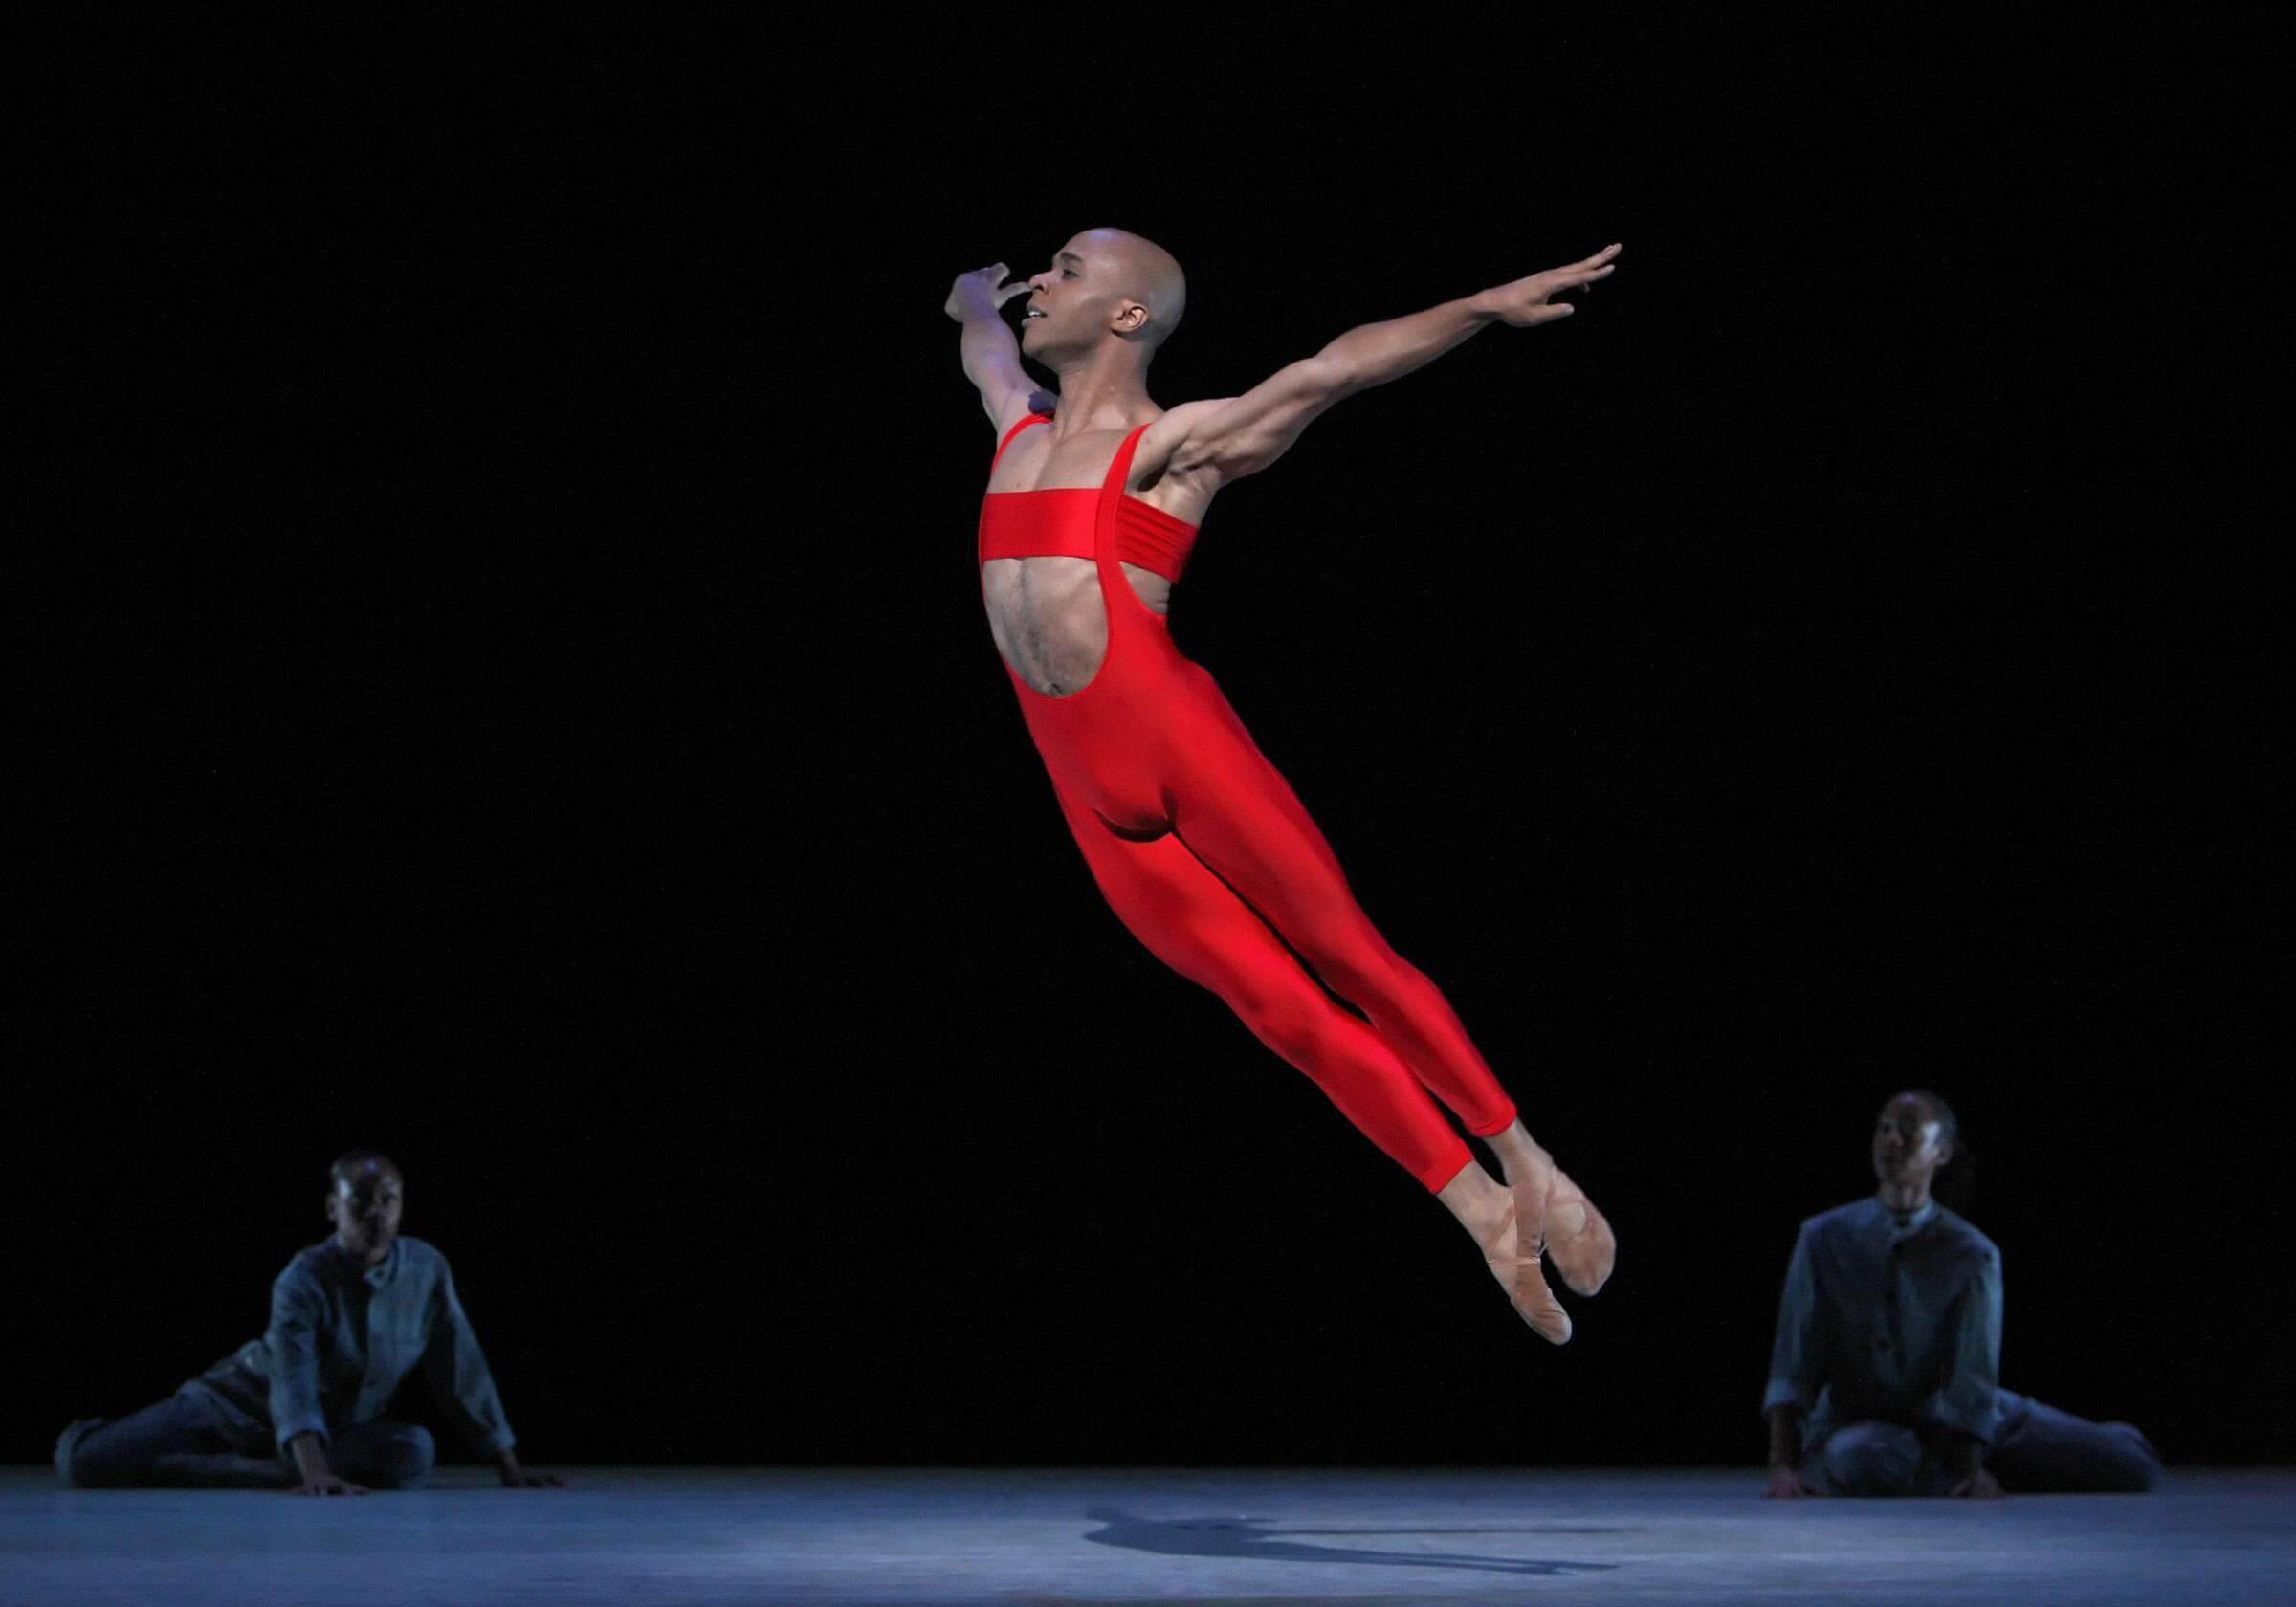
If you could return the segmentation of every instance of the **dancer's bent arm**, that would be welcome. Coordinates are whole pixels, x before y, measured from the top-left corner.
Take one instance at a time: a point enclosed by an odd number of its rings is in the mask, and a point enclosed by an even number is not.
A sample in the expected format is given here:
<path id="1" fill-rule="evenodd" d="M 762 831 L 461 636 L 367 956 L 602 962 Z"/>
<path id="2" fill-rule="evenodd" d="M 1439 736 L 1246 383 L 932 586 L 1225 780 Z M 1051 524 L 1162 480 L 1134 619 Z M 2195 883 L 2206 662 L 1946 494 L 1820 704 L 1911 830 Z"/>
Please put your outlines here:
<path id="1" fill-rule="evenodd" d="M 1589 285 L 1610 275 L 1620 247 L 1615 244 L 1582 261 L 1530 276 L 1402 318 L 1358 327 L 1336 339 L 1314 357 L 1291 364 L 1239 397 L 1186 404 L 1172 409 L 1144 433 L 1136 457 L 1135 473 L 1147 480 L 1161 472 L 1205 482 L 1208 490 L 1267 468 L 1290 449 L 1309 423 L 1346 395 L 1398 379 L 1453 348 L 1493 321 L 1525 328 L 1570 315 L 1572 304 L 1549 299 L 1558 292 Z"/>
<path id="2" fill-rule="evenodd" d="M 1026 279 L 1004 284 L 1007 265 L 1000 263 L 958 276 L 953 285 L 943 311 L 961 325 L 960 358 L 966 378 L 978 387 L 984 409 L 1000 435 L 1034 409 L 1035 384 L 1023 369 L 1017 339 L 999 311 L 1003 303 L 1028 291 Z"/>

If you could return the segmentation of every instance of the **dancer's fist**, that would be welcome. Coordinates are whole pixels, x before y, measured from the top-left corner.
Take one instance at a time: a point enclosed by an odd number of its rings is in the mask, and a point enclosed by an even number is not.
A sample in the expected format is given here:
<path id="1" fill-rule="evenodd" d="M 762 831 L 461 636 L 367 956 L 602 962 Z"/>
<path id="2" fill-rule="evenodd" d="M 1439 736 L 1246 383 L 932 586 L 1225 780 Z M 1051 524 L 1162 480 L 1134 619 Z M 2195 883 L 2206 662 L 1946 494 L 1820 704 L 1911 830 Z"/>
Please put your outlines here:
<path id="1" fill-rule="evenodd" d="M 962 322 L 981 318 L 993 317 L 1004 302 L 1027 292 L 1030 287 L 1026 280 L 1004 283 L 1008 271 L 1006 263 L 996 264 L 956 276 L 943 310 L 952 319 Z"/>

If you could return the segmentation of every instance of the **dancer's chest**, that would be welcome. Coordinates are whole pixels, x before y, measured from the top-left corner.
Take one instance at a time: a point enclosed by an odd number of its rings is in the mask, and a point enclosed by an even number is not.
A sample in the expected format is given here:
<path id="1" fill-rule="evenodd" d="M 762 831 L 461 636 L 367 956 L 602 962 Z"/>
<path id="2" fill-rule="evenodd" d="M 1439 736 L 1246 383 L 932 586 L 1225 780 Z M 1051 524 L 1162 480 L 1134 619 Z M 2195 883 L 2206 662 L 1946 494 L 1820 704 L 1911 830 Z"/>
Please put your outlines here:
<path id="1" fill-rule="evenodd" d="M 994 642 L 1006 664 L 1034 690 L 1049 695 L 1070 695 L 1090 681 L 1106 655 L 1107 617 L 1095 562 L 1091 559 L 1061 556 L 990 560 L 982 566 L 983 599 Z M 1126 562 L 1120 567 L 1141 604 L 1159 615 L 1167 610 L 1171 583 L 1165 577 Z"/>

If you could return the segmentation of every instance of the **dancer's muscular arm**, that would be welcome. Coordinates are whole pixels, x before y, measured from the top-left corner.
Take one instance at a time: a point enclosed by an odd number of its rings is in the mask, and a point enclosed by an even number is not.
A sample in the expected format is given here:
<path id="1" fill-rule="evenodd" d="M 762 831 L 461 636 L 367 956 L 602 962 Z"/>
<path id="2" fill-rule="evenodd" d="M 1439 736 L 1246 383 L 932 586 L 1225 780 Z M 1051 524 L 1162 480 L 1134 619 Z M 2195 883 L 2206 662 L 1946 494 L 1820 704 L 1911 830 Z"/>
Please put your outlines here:
<path id="1" fill-rule="evenodd" d="M 1006 301 L 1028 291 L 1027 280 L 1004 283 L 1008 268 L 1000 263 L 958 276 L 944 304 L 944 312 L 961 325 L 960 357 L 965 376 L 978 387 L 984 409 L 1000 434 L 1034 409 L 1035 385 L 1023 368 L 1017 339 L 998 310 Z"/>
<path id="2" fill-rule="evenodd" d="M 1493 321 L 1523 328 L 1567 317 L 1574 308 L 1550 297 L 1606 278 L 1621 249 L 1615 244 L 1582 261 L 1530 276 L 1402 318 L 1358 327 L 1336 339 L 1314 357 L 1292 363 L 1240 397 L 1186 404 L 1173 408 L 1144 433 L 1136 456 L 1135 474 L 1148 480 L 1166 473 L 1203 482 L 1205 492 L 1271 465 L 1293 444 L 1309 423 L 1346 395 L 1400 378 L 1453 348 Z"/>

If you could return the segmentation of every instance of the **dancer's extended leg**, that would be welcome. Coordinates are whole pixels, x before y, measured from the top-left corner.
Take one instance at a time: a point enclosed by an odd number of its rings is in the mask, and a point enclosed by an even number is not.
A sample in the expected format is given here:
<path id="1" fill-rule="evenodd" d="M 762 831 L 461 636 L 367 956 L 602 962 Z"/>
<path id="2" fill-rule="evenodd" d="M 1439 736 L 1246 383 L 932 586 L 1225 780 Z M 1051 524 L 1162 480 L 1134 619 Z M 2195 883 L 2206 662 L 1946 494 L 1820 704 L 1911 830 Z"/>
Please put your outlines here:
<path id="1" fill-rule="evenodd" d="M 1175 830 L 1184 843 L 1276 929 L 1335 992 L 1359 1008 L 1423 1083 L 1478 1137 L 1498 1134 L 1513 1123 L 1516 1112 L 1446 998 L 1429 980 L 1390 947 L 1358 905 L 1332 848 L 1281 773 L 1264 757 L 1224 699 L 1212 691 L 1186 750 L 1190 772 L 1175 791 Z"/>
<path id="2" fill-rule="evenodd" d="M 1390 947 L 1358 905 L 1327 841 L 1280 772 L 1267 759 L 1206 676 L 1190 707 L 1189 773 L 1175 793 L 1175 830 L 1187 846 L 1271 924 L 1336 993 L 1358 1006 L 1417 1076 L 1499 1155 L 1514 1197 L 1522 1254 L 1534 1264 L 1543 1245 L 1574 1290 L 1592 1295 L 1607 1280 L 1615 1259 L 1615 1238 L 1599 1210 L 1521 1127 L 1514 1108 L 1439 988 Z"/>
<path id="3" fill-rule="evenodd" d="M 1526 1241 L 1517 1233 L 1515 1202 L 1474 1161 L 1426 1091 L 1381 1035 L 1334 1002 L 1247 903 L 1170 832 L 1146 841 L 1119 834 L 1085 804 L 1055 785 L 1064 813 L 1103 893 L 1127 928 L 1167 965 L 1221 996 L 1262 1041 L 1313 1078 L 1357 1127 L 1436 1195 L 1470 1233 L 1523 1320 L 1555 1344 L 1568 1340 L 1572 1327 L 1540 1274 L 1535 1232 Z"/>
<path id="4" fill-rule="evenodd" d="M 1313 1079 L 1354 1124 L 1431 1192 L 1441 1191 L 1473 1159 L 1424 1090 L 1381 1036 L 1332 1002 L 1247 905 L 1171 833 L 1145 842 L 1118 834 L 1085 804 L 1055 785 L 1064 814 L 1105 897 L 1128 929 L 1168 966 L 1219 995 L 1264 1043 Z"/>

